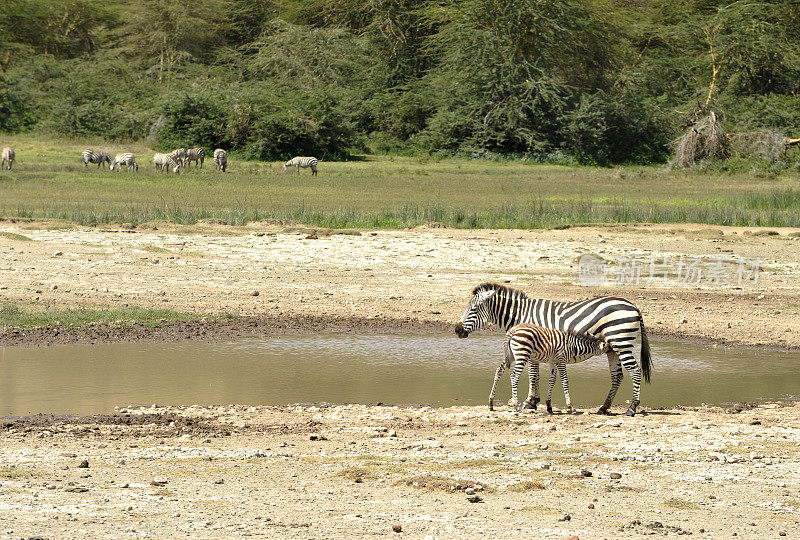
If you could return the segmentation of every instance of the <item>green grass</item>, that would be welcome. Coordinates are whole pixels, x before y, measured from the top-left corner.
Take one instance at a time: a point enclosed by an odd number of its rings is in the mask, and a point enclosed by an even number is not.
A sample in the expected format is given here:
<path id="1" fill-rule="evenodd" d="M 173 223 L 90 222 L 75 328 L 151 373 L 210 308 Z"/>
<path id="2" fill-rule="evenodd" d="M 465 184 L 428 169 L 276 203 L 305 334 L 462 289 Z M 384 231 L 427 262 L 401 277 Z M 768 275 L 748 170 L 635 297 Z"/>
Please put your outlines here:
<path id="1" fill-rule="evenodd" d="M 676 498 L 671 498 L 663 503 L 667 508 L 679 509 L 697 509 L 700 507 L 695 503 L 687 500 Z"/>
<path id="2" fill-rule="evenodd" d="M 279 163 L 246 162 L 231 154 L 229 173 L 217 173 L 207 159 L 204 170 L 191 170 L 178 175 L 156 174 L 149 162 L 153 152 L 140 143 L 111 145 L 95 140 L 60 140 L 30 134 L 9 137 L 7 142 L 18 151 L 14 171 L 0 172 L 0 217 L 51 219 L 87 225 L 165 221 L 190 225 L 202 220 L 223 220 L 231 226 L 266 219 L 281 219 L 330 229 L 405 228 L 436 221 L 457 228 L 547 228 L 581 224 L 635 222 L 800 227 L 800 182 L 793 173 L 764 177 L 741 173 L 673 171 L 663 167 L 596 168 L 459 159 L 366 157 L 364 161 L 320 163 L 319 175 L 282 173 Z M 79 153 L 86 147 L 104 148 L 112 154 L 127 149 L 139 155 L 139 174 L 84 168 Z"/>
<path id="3" fill-rule="evenodd" d="M 21 304 L 8 302 L 0 305 L 0 328 L 9 327 L 56 326 L 83 326 L 90 323 L 118 323 L 124 325 L 130 325 L 134 323 L 149 327 L 153 327 L 180 322 L 194 322 L 199 320 L 201 316 L 162 309 L 148 309 L 136 307 L 129 307 L 121 309 L 110 309 L 52 310 L 37 303 L 27 304 Z"/>
<path id="4" fill-rule="evenodd" d="M 10 240 L 23 241 L 27 242 L 29 241 L 33 241 L 32 239 L 26 236 L 20 234 L 2 231 L 0 231 L 0 237 L 2 237 Z"/>
<path id="5" fill-rule="evenodd" d="M 14 465 L 12 466 L 0 467 L 0 478 L 5 479 L 28 479 L 36 477 L 38 473 L 23 468 L 19 468 Z"/>

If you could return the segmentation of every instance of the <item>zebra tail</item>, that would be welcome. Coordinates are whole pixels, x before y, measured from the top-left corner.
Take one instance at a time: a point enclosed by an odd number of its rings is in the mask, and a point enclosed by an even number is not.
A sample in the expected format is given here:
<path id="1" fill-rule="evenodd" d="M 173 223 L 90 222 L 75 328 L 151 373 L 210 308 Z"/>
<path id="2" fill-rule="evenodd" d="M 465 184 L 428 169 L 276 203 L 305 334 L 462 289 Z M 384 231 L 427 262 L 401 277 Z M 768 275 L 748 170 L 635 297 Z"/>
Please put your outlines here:
<path id="1" fill-rule="evenodd" d="M 506 369 L 510 368 L 514 359 L 513 354 L 510 347 L 510 339 L 506 339 L 504 346 L 504 360 Z"/>
<path id="2" fill-rule="evenodd" d="M 640 319 L 641 342 L 641 366 L 643 378 L 646 383 L 650 383 L 651 369 L 651 357 L 649 343 L 646 333 L 643 318 Z"/>

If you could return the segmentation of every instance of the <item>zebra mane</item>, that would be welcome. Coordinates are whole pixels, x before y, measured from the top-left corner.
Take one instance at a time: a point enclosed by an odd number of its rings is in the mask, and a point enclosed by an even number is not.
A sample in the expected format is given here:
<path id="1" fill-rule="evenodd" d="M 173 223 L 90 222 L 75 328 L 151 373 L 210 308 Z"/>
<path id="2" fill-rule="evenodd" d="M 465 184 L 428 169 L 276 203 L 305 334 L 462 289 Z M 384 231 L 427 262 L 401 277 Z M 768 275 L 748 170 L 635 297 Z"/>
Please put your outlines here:
<path id="1" fill-rule="evenodd" d="M 527 295 L 522 291 L 496 283 L 486 282 L 475 287 L 472 292 L 473 295 L 486 291 L 495 290 L 500 294 L 513 294 L 523 299 L 528 299 Z"/>

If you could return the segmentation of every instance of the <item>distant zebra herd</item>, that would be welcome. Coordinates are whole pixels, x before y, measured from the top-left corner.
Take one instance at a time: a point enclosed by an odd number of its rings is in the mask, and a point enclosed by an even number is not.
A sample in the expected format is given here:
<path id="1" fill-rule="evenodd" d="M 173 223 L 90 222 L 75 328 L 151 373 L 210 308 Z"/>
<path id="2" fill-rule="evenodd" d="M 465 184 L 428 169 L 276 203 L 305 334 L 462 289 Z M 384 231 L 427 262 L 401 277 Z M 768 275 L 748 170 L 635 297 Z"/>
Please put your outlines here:
<path id="1" fill-rule="evenodd" d="M 202 169 L 206 155 L 204 149 L 199 147 L 190 149 L 180 148 L 167 153 L 156 153 L 153 157 L 153 164 L 156 171 L 161 172 L 166 171 L 178 174 L 182 168 L 189 168 L 192 162 L 198 167 Z M 129 171 L 138 172 L 139 166 L 133 153 L 129 152 L 117 153 L 113 160 L 107 152 L 93 149 L 86 149 L 81 153 L 84 169 L 90 164 L 96 164 L 98 169 L 108 167 L 110 171 L 121 171 L 124 166 Z M 317 167 L 320 160 L 314 157 L 303 157 L 297 156 L 283 164 L 283 172 L 294 167 L 299 175 L 300 168 L 310 168 L 312 176 L 317 175 Z M 218 148 L 213 151 L 213 160 L 217 171 L 226 172 L 228 165 L 228 154 L 226 150 Z M 2 150 L 2 165 L 0 169 L 11 170 L 15 157 L 14 149 L 5 146 Z"/>
<path id="2" fill-rule="evenodd" d="M 156 171 L 161 172 L 166 170 L 178 174 L 181 168 L 189 168 L 191 162 L 202 168 L 206 152 L 201 148 L 194 148 L 190 149 L 178 148 L 169 153 L 156 153 L 153 158 L 153 163 Z M 84 167 L 87 167 L 89 163 L 96 164 L 101 168 L 108 164 L 110 170 L 121 171 L 124 165 L 129 171 L 138 171 L 138 165 L 135 160 L 135 155 L 129 152 L 117 154 L 113 160 L 106 152 L 88 149 L 82 152 Z M 213 153 L 214 162 L 218 171 L 226 172 L 227 166 L 227 151 L 217 148 Z"/>

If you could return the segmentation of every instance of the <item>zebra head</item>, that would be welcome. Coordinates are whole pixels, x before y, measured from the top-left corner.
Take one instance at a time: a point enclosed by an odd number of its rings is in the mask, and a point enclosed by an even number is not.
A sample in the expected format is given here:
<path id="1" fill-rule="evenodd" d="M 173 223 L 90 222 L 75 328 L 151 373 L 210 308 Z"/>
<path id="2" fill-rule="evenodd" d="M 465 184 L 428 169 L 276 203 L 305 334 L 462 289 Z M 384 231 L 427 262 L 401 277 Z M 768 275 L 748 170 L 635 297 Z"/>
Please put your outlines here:
<path id="1" fill-rule="evenodd" d="M 291 166 L 291 160 L 283 164 L 282 169 L 283 173 L 284 172 Z"/>
<path id="2" fill-rule="evenodd" d="M 489 300 L 497 293 L 497 289 L 481 289 L 480 287 L 475 290 L 473 295 L 464 314 L 455 326 L 455 332 L 459 338 L 466 338 L 470 333 L 478 330 L 484 326 L 487 322 L 496 322 L 492 318 L 492 312 L 489 308 Z"/>

